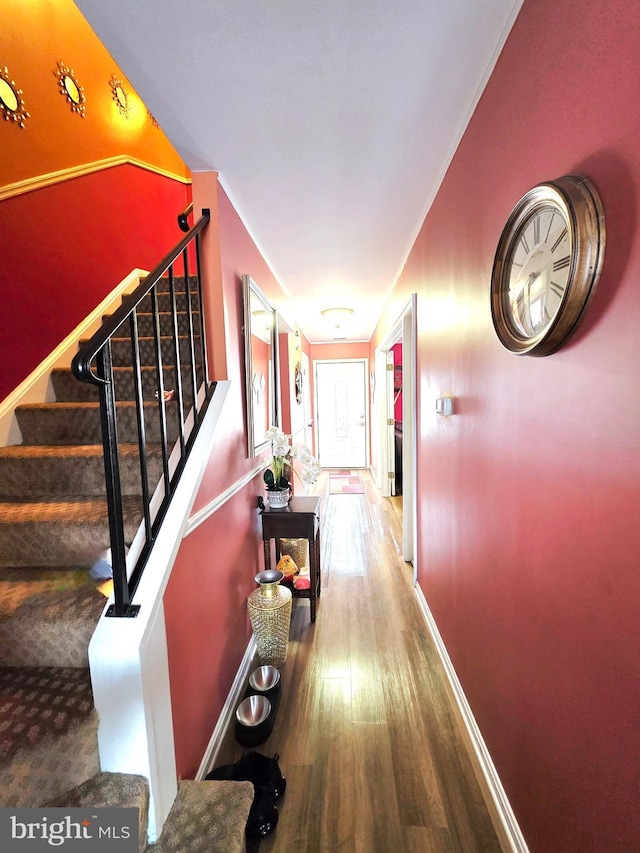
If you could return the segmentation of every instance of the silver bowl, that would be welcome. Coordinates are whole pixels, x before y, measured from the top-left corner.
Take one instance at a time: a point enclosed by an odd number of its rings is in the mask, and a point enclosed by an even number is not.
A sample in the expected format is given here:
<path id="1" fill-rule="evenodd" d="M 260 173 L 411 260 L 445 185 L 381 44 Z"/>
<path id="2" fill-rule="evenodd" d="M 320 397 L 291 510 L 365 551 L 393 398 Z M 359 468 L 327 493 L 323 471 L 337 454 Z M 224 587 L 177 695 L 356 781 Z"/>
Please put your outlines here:
<path id="1" fill-rule="evenodd" d="M 239 705 L 236 711 L 236 717 L 239 723 L 245 726 L 254 727 L 259 725 L 266 720 L 271 711 L 271 703 L 264 695 L 253 695 L 244 699 Z"/>
<path id="2" fill-rule="evenodd" d="M 269 691 L 278 684 L 280 677 L 280 673 L 275 667 L 268 665 L 264 665 L 254 670 L 249 677 L 249 683 L 252 688 L 262 693 Z"/>

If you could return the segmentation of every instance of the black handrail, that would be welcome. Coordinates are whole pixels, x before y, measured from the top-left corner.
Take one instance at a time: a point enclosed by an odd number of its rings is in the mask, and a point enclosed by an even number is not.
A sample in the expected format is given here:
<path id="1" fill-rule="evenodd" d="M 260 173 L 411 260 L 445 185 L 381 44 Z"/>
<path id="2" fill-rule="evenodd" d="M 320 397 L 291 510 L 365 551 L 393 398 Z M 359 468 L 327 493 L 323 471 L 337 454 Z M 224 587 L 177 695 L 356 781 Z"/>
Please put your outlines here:
<path id="1" fill-rule="evenodd" d="M 137 615 L 138 609 L 131 602 L 211 398 L 214 384 L 209 381 L 205 328 L 202 306 L 202 288 L 200 254 L 200 234 L 210 220 L 210 210 L 203 210 L 202 216 L 178 244 L 104 322 L 92 338 L 81 347 L 72 362 L 72 371 L 78 379 L 98 387 L 104 456 L 114 590 L 114 603 L 106 615 L 130 617 Z M 118 410 L 112 360 L 112 340 L 117 337 L 130 339 L 135 421 L 140 467 L 140 486 L 143 538 L 140 554 L 127 578 L 124 507 L 120 470 L 118 427 Z M 148 296 L 151 304 L 153 351 L 153 368 L 156 378 L 155 385 L 144 387 L 141 364 L 138 309 Z M 157 398 L 157 418 L 155 422 L 162 454 L 162 472 L 159 485 L 150 483 L 148 464 L 148 429 L 153 426 L 153 398 Z M 168 332 L 161 324 L 167 312 L 160 312 L 157 287 L 161 279 L 168 282 L 170 307 Z M 178 296 L 186 300 L 185 328 L 179 329 Z M 176 388 L 170 391 L 165 390 L 165 372 L 174 377 Z M 189 253 L 195 253 L 196 269 L 194 277 L 189 274 Z M 169 338 L 170 357 L 163 355 L 162 338 Z M 175 276 L 175 264 L 181 262 L 183 276 Z M 184 281 L 184 293 L 178 291 L 178 280 Z M 187 345 L 180 348 L 180 331 Z M 169 435 L 177 427 L 177 440 Z M 130 408 L 132 404 L 128 398 L 125 404 Z"/>
<path id="2" fill-rule="evenodd" d="M 178 224 L 181 230 L 185 232 L 189 231 L 188 217 L 192 213 L 193 209 L 193 201 L 185 209 L 185 210 L 178 215 Z"/>

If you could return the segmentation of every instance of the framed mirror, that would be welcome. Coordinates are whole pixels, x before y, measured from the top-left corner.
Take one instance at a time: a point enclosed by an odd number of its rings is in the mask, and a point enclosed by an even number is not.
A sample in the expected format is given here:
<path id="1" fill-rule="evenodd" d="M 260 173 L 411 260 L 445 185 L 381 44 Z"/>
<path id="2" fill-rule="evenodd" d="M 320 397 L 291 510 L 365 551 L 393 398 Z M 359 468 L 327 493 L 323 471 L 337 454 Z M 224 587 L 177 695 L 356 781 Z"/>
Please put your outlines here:
<path id="1" fill-rule="evenodd" d="M 245 375 L 247 418 L 248 456 L 253 457 L 269 447 L 269 442 L 266 438 L 266 432 L 272 426 L 279 426 L 278 359 L 278 346 L 277 313 L 253 279 L 246 274 L 242 279 L 243 287 L 244 321 Z"/>

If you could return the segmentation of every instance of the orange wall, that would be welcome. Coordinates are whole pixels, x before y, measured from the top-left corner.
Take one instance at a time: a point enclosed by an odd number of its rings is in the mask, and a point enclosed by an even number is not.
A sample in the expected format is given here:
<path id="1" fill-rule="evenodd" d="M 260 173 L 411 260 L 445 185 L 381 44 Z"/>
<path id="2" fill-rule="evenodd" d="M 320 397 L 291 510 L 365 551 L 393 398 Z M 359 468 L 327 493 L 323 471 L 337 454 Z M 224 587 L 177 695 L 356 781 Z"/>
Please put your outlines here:
<path id="1" fill-rule="evenodd" d="M 640 242 L 636 226 L 640 180 L 639 125 L 640 30 L 635 0 L 526 1 L 416 242 L 371 348 L 392 327 L 412 291 L 418 294 L 418 578 L 531 850 L 541 853 L 599 853 L 640 849 L 640 813 L 637 800 L 640 759 L 640 680 L 639 557 L 640 455 L 638 443 L 640 416 Z M 586 174 L 600 191 L 607 221 L 607 247 L 600 286 L 582 326 L 568 345 L 547 358 L 517 357 L 502 347 L 493 331 L 488 287 L 496 245 L 512 206 L 536 183 L 574 172 Z M 443 419 L 435 413 L 435 399 L 444 392 L 454 393 L 456 415 Z"/>
<path id="2" fill-rule="evenodd" d="M 112 98 L 108 79 L 119 70 L 72 2 L 64 0 L 5 1 L 0 32 L 0 61 L 22 92 L 29 115 L 23 129 L 11 121 L 0 121 L 0 193 L 21 192 L 23 180 L 44 177 L 45 185 L 37 190 L 6 197 L 0 204 L 0 291 L 0 401 L 12 391 L 134 267 L 151 269 L 183 236 L 175 220 L 190 198 L 190 187 L 185 183 L 186 167 L 132 92 L 132 118 L 122 118 Z M 122 165 L 47 186 L 46 177 L 51 173 L 121 155 L 137 158 L 161 170 L 161 174 L 131 165 Z M 73 113 L 61 94 L 54 72 L 60 59 L 73 70 L 86 93 L 86 118 Z"/>
<path id="3" fill-rule="evenodd" d="M 132 156 L 184 178 L 189 176 L 186 166 L 158 127 L 154 125 L 144 105 L 75 5 L 71 0 L 3 0 L 0 34 L 0 52 L 2 64 L 21 91 L 29 116 L 23 129 L 8 121 L 0 121 L 0 187 L 29 178 L 119 155 Z M 59 60 L 72 69 L 84 91 L 86 99 L 84 118 L 73 112 L 62 94 L 55 74 Z M 131 113 L 129 119 L 122 116 L 114 100 L 109 82 L 113 74 L 122 79 L 130 95 Z"/>

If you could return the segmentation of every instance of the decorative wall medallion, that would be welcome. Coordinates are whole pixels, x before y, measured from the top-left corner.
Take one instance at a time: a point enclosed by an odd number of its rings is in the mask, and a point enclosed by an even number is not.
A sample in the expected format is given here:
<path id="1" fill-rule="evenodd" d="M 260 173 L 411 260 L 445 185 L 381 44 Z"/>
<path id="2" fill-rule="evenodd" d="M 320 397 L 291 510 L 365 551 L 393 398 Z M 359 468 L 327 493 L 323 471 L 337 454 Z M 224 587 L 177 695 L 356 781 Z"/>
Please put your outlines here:
<path id="1" fill-rule="evenodd" d="M 295 395 L 296 403 L 300 405 L 302 403 L 303 377 L 301 363 L 295 365 L 294 377 Z"/>
<path id="2" fill-rule="evenodd" d="M 74 71 L 67 66 L 62 61 L 58 61 L 58 68 L 54 73 L 58 81 L 61 93 L 66 99 L 72 111 L 84 118 L 85 116 L 85 105 L 86 99 L 83 88 L 79 83 Z"/>
<path id="3" fill-rule="evenodd" d="M 113 74 L 110 80 L 110 85 L 112 92 L 112 96 L 120 112 L 125 118 L 129 118 L 131 108 L 129 94 L 122 80 L 114 75 Z"/>
<path id="4" fill-rule="evenodd" d="M 10 79 L 8 70 L 5 66 L 0 72 L 0 106 L 5 120 L 14 122 L 24 129 L 24 121 L 31 116 L 25 109 L 25 104 L 22 98 L 22 90 L 17 87 L 14 81 Z"/>

